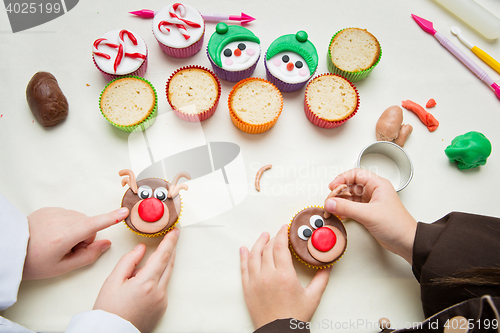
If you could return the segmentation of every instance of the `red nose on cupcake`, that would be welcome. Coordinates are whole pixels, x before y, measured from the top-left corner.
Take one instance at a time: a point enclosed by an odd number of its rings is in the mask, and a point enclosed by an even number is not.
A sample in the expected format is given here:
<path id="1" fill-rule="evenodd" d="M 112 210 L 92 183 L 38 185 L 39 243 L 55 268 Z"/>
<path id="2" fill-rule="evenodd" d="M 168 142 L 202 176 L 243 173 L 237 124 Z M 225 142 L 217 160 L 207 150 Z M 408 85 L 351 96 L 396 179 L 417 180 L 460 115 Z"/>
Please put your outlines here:
<path id="1" fill-rule="evenodd" d="M 335 233 L 330 228 L 322 227 L 315 230 L 312 235 L 311 240 L 313 247 L 320 251 L 325 252 L 331 250 L 335 246 L 337 239 Z"/>
<path id="2" fill-rule="evenodd" d="M 288 71 L 292 71 L 294 68 L 294 64 L 291 62 L 289 62 L 286 67 Z"/>
<path id="3" fill-rule="evenodd" d="M 234 53 L 235 56 L 240 56 L 242 52 L 241 51 L 238 47 L 237 49 L 235 49 L 233 53 Z"/>
<path id="4" fill-rule="evenodd" d="M 155 222 L 161 219 L 164 213 L 164 206 L 162 202 L 158 199 L 154 198 L 148 198 L 143 200 L 139 205 L 138 210 L 139 215 L 141 219 L 147 222 Z"/>

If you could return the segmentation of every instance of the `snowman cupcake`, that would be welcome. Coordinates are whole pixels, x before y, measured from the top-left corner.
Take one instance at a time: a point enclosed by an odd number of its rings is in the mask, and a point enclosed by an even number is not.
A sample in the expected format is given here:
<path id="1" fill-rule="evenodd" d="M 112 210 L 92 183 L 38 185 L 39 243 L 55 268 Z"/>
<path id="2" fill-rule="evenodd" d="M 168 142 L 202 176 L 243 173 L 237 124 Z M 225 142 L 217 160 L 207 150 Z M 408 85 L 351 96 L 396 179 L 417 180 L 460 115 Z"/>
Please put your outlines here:
<path id="1" fill-rule="evenodd" d="M 260 40 L 249 30 L 241 26 L 231 25 L 222 22 L 217 24 L 216 31 L 212 34 L 207 47 L 207 56 L 212 65 L 214 71 L 219 78 L 233 82 L 237 82 L 251 76 L 255 69 L 260 56 Z"/>
<path id="2" fill-rule="evenodd" d="M 298 90 L 303 87 L 315 72 L 318 64 L 318 55 L 315 47 L 308 39 L 308 34 L 304 31 L 300 31 L 295 34 L 283 35 L 272 42 L 266 53 L 265 64 L 267 75 L 267 79 L 278 87 L 282 92 L 290 92 Z"/>

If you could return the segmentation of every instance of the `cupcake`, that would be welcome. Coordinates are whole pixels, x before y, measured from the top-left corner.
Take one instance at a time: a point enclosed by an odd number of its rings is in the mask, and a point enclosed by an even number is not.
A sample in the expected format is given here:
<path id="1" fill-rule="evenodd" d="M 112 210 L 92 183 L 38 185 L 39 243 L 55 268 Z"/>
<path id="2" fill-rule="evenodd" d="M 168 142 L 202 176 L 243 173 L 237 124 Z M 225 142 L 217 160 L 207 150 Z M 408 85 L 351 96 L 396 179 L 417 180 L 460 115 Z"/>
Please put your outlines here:
<path id="1" fill-rule="evenodd" d="M 127 177 L 122 179 L 122 186 L 128 185 L 129 189 L 125 193 L 123 197 L 121 206 L 129 209 L 129 214 L 124 221 L 127 227 L 135 233 L 142 236 L 153 237 L 163 235 L 172 229 L 178 222 L 181 212 L 181 198 L 178 191 L 188 189 L 187 184 L 177 184 L 181 177 L 191 178 L 189 174 L 185 172 L 181 172 L 176 175 L 171 183 L 165 180 L 157 178 L 148 178 L 137 181 L 135 175 L 131 170 L 126 169 L 120 171 L 118 175 Z"/>
<path id="2" fill-rule="evenodd" d="M 342 222 L 334 215 L 324 219 L 324 212 L 323 207 L 309 207 L 302 210 L 295 215 L 291 221 L 288 232 L 289 236 L 289 244 L 292 252 L 299 261 L 312 268 L 321 269 L 331 266 L 342 256 L 345 251 L 347 244 L 347 237 L 346 230 Z"/>
<path id="3" fill-rule="evenodd" d="M 218 105 L 221 93 L 221 88 L 220 83 L 214 73 L 204 67 L 196 66 L 186 66 L 175 71 L 168 80 L 166 86 L 166 94 L 167 100 L 174 112 L 182 119 L 186 121 L 195 122 L 206 120 L 214 114 Z"/>
<path id="4" fill-rule="evenodd" d="M 331 40 L 328 50 L 327 59 L 327 64 L 328 68 L 331 73 L 340 75 L 353 82 L 358 81 L 368 76 L 379 62 L 382 54 L 381 48 L 377 39 L 370 33 L 366 30 L 357 28 L 347 28 L 336 33 Z"/>
<path id="5" fill-rule="evenodd" d="M 154 15 L 152 26 L 153 33 L 158 42 L 160 47 L 167 55 L 178 58 L 186 58 L 192 56 L 198 52 L 202 47 L 205 29 L 205 23 L 203 18 L 199 12 L 193 7 L 187 4 L 175 3 L 172 5 L 164 7 Z"/>
<path id="6" fill-rule="evenodd" d="M 116 29 L 106 33 L 101 37 L 94 41 L 93 46 L 93 62 L 106 79 L 111 80 L 127 75 L 143 76 L 147 69 L 147 58 L 148 54 L 147 47 L 143 39 L 136 34 L 128 30 L 122 29 Z"/>
<path id="7" fill-rule="evenodd" d="M 308 34 L 304 31 L 300 31 L 295 34 L 291 34 L 282 36 L 273 41 L 266 52 L 265 63 L 267 79 L 283 92 L 290 92 L 298 90 L 303 87 L 315 72 L 318 64 L 318 55 L 315 47 L 308 39 Z"/>
<path id="8" fill-rule="evenodd" d="M 249 30 L 241 26 L 235 25 L 229 25 L 222 22 L 217 24 L 216 31 L 212 34 L 207 47 L 207 55 L 215 73 L 221 79 L 233 82 L 237 82 L 251 76 L 255 69 L 260 56 L 260 40 Z"/>
<path id="9" fill-rule="evenodd" d="M 246 133 L 255 134 L 261 133 L 266 131 L 273 127 L 277 121 L 282 111 L 283 105 L 283 99 L 281 93 L 273 84 L 266 80 L 259 78 L 248 78 L 237 83 L 233 88 L 229 94 L 228 101 L 228 106 L 232 122 L 238 128 Z"/>
<path id="10" fill-rule="evenodd" d="M 150 126 L 154 121 L 157 114 L 157 96 L 156 91 L 150 82 L 142 78 L 133 76 L 115 79 L 108 84 L 101 93 L 99 101 L 100 109 L 103 116 L 113 125 L 121 130 L 128 132 L 132 132 L 138 130 L 144 130 Z"/>
<path id="11" fill-rule="evenodd" d="M 340 76 L 333 74 L 323 74 L 316 77 L 310 81 L 305 90 L 304 107 L 305 113 L 308 119 L 314 124 L 320 127 L 327 128 L 334 128 L 340 126 L 353 116 L 357 111 L 359 107 L 359 96 L 357 90 L 352 83 Z"/>

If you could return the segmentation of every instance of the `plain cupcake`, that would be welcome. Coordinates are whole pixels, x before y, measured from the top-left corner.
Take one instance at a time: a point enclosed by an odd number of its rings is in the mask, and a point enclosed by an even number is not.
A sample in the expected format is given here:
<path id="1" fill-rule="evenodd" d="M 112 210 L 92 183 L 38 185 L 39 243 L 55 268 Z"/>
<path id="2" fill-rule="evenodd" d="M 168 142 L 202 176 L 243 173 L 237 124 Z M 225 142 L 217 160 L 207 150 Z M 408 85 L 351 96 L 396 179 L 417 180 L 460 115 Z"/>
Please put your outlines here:
<path id="1" fill-rule="evenodd" d="M 304 108 L 307 118 L 314 124 L 320 127 L 327 128 L 334 128 L 343 124 L 349 119 L 353 117 L 359 108 L 359 96 L 357 90 L 353 84 L 341 76 L 333 74 L 322 74 L 312 79 L 306 87 L 304 101 Z"/>
<path id="2" fill-rule="evenodd" d="M 228 25 L 225 23 L 221 22 L 217 24 L 215 32 L 212 35 L 207 46 L 207 55 L 215 73 L 219 78 L 227 81 L 236 82 L 249 77 L 253 74 L 259 60 L 261 51 L 259 38 L 254 35 L 251 31 L 241 26 L 235 25 Z"/>
<path id="3" fill-rule="evenodd" d="M 140 36 L 130 30 L 122 29 L 116 29 L 106 33 L 94 41 L 92 55 L 94 64 L 106 79 L 111 80 L 127 75 L 138 76 L 143 76 L 147 70 L 148 58 L 148 52 L 146 44 Z"/>
<path id="4" fill-rule="evenodd" d="M 379 42 L 372 34 L 365 29 L 353 28 L 347 28 L 336 33 L 332 38 L 328 49 L 327 60 L 327 64 L 328 68 L 331 73 L 340 75 L 353 82 L 366 78 L 380 61 L 382 52 Z"/>
<path id="5" fill-rule="evenodd" d="M 166 85 L 166 97 L 169 104 L 178 117 L 186 121 L 195 122 L 206 120 L 214 114 L 218 105 L 221 93 L 221 87 L 219 81 L 213 72 L 206 68 L 199 66 L 186 66 L 175 71 L 170 77 Z"/>

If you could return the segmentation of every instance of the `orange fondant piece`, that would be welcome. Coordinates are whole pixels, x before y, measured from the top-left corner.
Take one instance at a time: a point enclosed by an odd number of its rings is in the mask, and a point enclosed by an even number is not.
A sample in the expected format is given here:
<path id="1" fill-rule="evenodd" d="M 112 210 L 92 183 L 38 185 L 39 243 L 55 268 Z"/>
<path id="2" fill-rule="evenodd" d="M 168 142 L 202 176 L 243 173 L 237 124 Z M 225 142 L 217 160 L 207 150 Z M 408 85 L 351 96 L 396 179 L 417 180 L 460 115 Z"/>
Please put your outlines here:
<path id="1" fill-rule="evenodd" d="M 426 108 L 431 108 L 435 106 L 436 106 L 437 103 L 436 102 L 432 97 L 426 104 Z"/>
<path id="2" fill-rule="evenodd" d="M 413 112 L 418 116 L 421 121 L 428 129 L 431 132 L 435 131 L 438 128 L 439 124 L 438 120 L 434 118 L 434 116 L 425 110 L 423 107 L 416 103 L 410 100 L 407 100 L 402 102 L 402 106 L 406 109 Z"/>
<path id="3" fill-rule="evenodd" d="M 242 54 L 241 50 L 237 48 L 238 49 L 234 50 L 234 55 L 236 56 L 240 56 Z"/>

